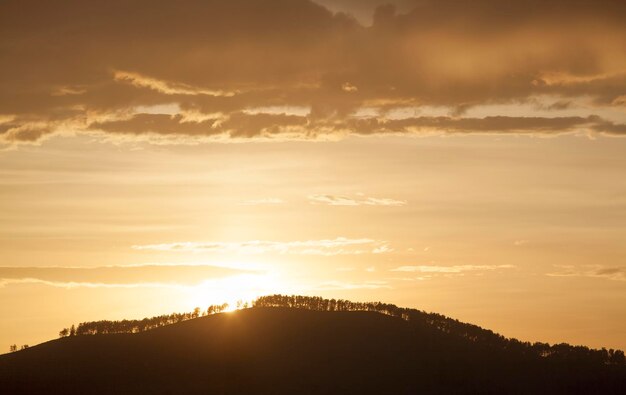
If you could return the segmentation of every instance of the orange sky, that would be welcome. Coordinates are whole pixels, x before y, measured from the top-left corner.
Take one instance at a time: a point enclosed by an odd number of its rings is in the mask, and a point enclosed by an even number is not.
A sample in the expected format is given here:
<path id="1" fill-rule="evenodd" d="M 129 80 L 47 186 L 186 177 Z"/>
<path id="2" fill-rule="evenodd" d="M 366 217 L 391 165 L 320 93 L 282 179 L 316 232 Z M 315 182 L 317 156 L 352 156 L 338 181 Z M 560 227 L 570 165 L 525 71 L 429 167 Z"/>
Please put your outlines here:
<path id="1" fill-rule="evenodd" d="M 626 36 L 623 23 L 626 7 L 622 1 L 398 1 L 393 8 L 376 1 L 235 0 L 163 4 L 141 0 L 133 2 L 1 2 L 0 7 L 0 310 L 0 344 L 32 344 L 53 338 L 62 327 L 85 320 L 142 317 L 278 292 L 389 302 L 450 315 L 520 339 L 626 348 L 626 139 Z"/>

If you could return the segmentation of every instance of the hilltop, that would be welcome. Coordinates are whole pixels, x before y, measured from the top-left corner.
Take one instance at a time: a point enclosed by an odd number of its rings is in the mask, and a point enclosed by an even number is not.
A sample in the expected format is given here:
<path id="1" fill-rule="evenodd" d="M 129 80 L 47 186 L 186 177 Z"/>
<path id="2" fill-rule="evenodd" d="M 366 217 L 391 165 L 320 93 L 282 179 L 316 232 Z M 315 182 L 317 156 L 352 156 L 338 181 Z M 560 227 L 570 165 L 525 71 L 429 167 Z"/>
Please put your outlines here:
<path id="1" fill-rule="evenodd" d="M 348 394 L 549 393 L 626 393 L 626 366 L 622 352 L 561 345 L 531 344 L 505 338 L 490 331 L 442 316 L 384 304 L 357 304 L 345 301 L 333 302 L 319 298 L 273 296 L 259 299 L 252 308 L 194 318 L 136 333 L 114 333 L 68 336 L 0 357 L 0 392 L 11 394 Z"/>

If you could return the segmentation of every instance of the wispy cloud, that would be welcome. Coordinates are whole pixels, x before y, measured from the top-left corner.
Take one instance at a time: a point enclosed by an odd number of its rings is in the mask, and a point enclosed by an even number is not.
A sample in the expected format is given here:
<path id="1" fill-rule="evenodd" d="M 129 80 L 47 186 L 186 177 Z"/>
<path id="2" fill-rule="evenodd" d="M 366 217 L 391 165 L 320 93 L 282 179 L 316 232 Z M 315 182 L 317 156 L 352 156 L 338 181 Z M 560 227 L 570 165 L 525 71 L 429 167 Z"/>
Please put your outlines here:
<path id="1" fill-rule="evenodd" d="M 286 202 L 284 200 L 277 198 L 260 198 L 262 199 L 257 199 L 247 200 L 243 202 L 242 201 L 242 205 L 252 206 L 265 205 L 278 205 L 283 204 Z"/>
<path id="2" fill-rule="evenodd" d="M 128 289 L 133 288 L 180 288 L 190 286 L 194 286 L 200 284 L 180 284 L 167 282 L 159 283 L 152 282 L 146 283 L 112 283 L 96 282 L 74 281 L 49 281 L 35 278 L 6 279 L 2 278 L 0 280 L 0 288 L 5 286 L 19 284 L 36 284 L 68 289 L 75 288 L 124 288 Z"/>
<path id="3" fill-rule="evenodd" d="M 254 272 L 246 270 L 206 265 L 136 265 L 132 266 L 69 267 L 0 267 L 0 286 L 9 284 L 22 283 L 35 283 L 63 287 L 123 287 L 128 288 L 154 286 L 179 286 L 196 285 L 208 280 L 217 279 Z"/>
<path id="4" fill-rule="evenodd" d="M 391 288 L 387 281 L 377 281 L 355 282 L 329 281 L 323 283 L 313 288 L 316 290 L 345 290 L 368 289 L 376 289 Z"/>
<path id="5" fill-rule="evenodd" d="M 545 274 L 548 276 L 557 277 L 582 277 L 601 278 L 619 281 L 626 281 L 626 266 L 613 266 L 593 265 L 589 265 L 578 267 L 571 265 L 554 265 L 557 269 L 557 271 Z"/>
<path id="6" fill-rule="evenodd" d="M 387 198 L 382 198 L 368 197 L 358 193 L 355 197 L 342 196 L 338 195 L 313 195 L 307 196 L 311 204 L 322 204 L 334 206 L 403 206 L 407 204 L 406 201 Z"/>
<path id="7" fill-rule="evenodd" d="M 336 255 L 380 254 L 392 251 L 386 241 L 365 238 L 357 239 L 351 239 L 343 237 L 332 239 L 297 241 L 268 241 L 256 240 L 237 242 L 210 241 L 204 242 L 179 242 L 132 246 L 136 250 L 148 250 L 197 253 L 209 252 L 222 253 L 255 254 L 273 253 L 282 254 L 315 255 L 329 256 Z"/>
<path id="8" fill-rule="evenodd" d="M 231 92 L 218 90 L 211 90 L 198 88 L 184 83 L 176 83 L 165 81 L 135 73 L 123 71 L 116 71 L 114 74 L 114 81 L 127 82 L 137 87 L 152 89 L 166 95 L 197 95 L 220 96 L 230 97 L 235 95 L 235 92 Z"/>
<path id="9" fill-rule="evenodd" d="M 456 274 L 465 272 L 488 271 L 492 271 L 502 269 L 510 269 L 516 267 L 513 265 L 460 265 L 448 266 L 426 265 L 418 265 L 414 266 L 402 266 L 390 270 L 394 272 L 415 272 L 422 273 L 445 274 Z"/>

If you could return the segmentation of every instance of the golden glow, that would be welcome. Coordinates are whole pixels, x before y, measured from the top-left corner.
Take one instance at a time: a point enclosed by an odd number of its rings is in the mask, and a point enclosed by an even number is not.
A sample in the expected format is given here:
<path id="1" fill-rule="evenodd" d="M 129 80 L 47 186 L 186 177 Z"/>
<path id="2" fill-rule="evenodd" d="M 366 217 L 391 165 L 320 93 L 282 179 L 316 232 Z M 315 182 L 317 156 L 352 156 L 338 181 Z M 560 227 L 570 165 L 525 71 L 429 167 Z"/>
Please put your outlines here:
<path id="1" fill-rule="evenodd" d="M 442 313 L 524 340 L 567 342 L 598 347 L 626 348 L 626 176 L 626 2 L 555 1 L 530 7 L 522 1 L 385 0 L 199 1 L 182 8 L 174 2 L 126 2 L 123 13 L 106 2 L 39 2 L 31 9 L 17 0 L 2 0 L 0 46 L 0 314 L 0 345 L 45 342 L 73 322 L 152 316 L 228 302 L 232 309 L 262 294 L 295 293 L 363 301 L 376 300 Z"/>
<path id="2" fill-rule="evenodd" d="M 203 308 L 209 305 L 214 304 L 228 303 L 229 307 L 226 311 L 233 311 L 244 304 L 248 304 L 258 297 L 264 295 L 283 292 L 288 288 L 283 285 L 277 275 L 269 274 L 244 274 L 217 280 L 208 280 L 199 285 L 193 287 L 189 287 L 187 304 L 191 306 Z"/>

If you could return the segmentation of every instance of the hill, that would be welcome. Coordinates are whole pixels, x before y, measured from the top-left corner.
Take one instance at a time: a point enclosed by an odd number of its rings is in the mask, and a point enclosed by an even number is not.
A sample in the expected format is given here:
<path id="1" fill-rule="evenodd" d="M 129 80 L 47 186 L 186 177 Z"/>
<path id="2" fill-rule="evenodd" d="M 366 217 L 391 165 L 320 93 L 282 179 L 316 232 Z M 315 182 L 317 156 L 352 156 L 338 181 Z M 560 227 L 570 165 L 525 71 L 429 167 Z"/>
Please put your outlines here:
<path id="1" fill-rule="evenodd" d="M 520 343 L 519 347 L 506 346 L 511 340 L 467 324 L 469 333 L 483 331 L 503 341 L 486 341 L 480 336 L 460 335 L 458 331 L 447 331 L 428 321 L 424 312 L 422 321 L 405 313 L 403 317 L 371 311 L 319 311 L 312 309 L 266 306 L 284 304 L 262 301 L 253 308 L 201 317 L 137 333 L 115 333 L 64 337 L 17 352 L 0 356 L 0 393 L 13 394 L 327 394 L 462 394 L 541 393 L 626 394 L 626 366 L 622 360 L 600 360 L 591 353 L 576 353 L 573 346 L 569 352 L 538 353 Z"/>

